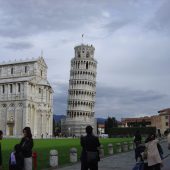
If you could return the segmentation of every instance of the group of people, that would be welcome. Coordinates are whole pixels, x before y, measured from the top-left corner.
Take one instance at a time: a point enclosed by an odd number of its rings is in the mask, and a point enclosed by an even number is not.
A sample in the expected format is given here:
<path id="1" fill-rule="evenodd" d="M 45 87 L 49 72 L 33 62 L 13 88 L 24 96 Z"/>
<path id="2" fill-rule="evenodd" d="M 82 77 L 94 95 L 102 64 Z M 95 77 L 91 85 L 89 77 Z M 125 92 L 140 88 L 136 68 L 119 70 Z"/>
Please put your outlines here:
<path id="1" fill-rule="evenodd" d="M 143 145 L 142 140 L 141 134 L 138 130 L 135 135 L 134 142 L 136 146 L 135 151 L 135 158 L 137 163 L 133 169 L 134 170 L 138 169 L 145 170 L 160 170 L 162 166 L 163 152 L 163 151 L 158 139 L 157 139 L 155 134 L 154 133 L 150 133 L 146 139 Z"/>
<path id="2" fill-rule="evenodd" d="M 32 155 L 33 141 L 30 127 L 25 127 L 23 130 L 23 137 L 20 142 L 20 143 L 15 145 L 14 147 L 14 151 L 10 154 L 9 163 L 9 170 L 32 170 Z M 82 147 L 81 160 L 81 170 L 89 170 L 87 169 L 94 170 L 98 170 L 98 161 L 100 160 L 99 153 L 99 149 L 100 143 L 98 137 L 94 136 L 93 133 L 93 129 L 91 126 L 87 126 L 86 129 L 86 131 L 87 135 L 81 137 L 80 142 Z M 3 170 L 2 165 L 2 161 L 1 142 L 0 144 L 0 170 Z M 3 137 L 3 133 L 0 129 L 0 139 L 1 141 Z"/>
<path id="3" fill-rule="evenodd" d="M 135 165 L 138 165 L 133 168 L 133 170 L 139 169 L 139 165 L 141 166 L 141 170 L 160 170 L 161 168 L 163 156 L 163 151 L 155 134 L 151 133 L 147 138 L 145 141 L 145 144 L 142 144 L 142 139 L 141 135 L 139 131 L 137 131 L 135 135 L 134 142 L 136 146 L 135 152 L 135 156 L 137 164 Z M 30 127 L 25 127 L 23 130 L 23 137 L 20 142 L 20 143 L 15 145 L 14 147 L 14 151 L 10 154 L 9 163 L 9 170 L 32 170 L 32 155 L 33 141 Z M 100 161 L 99 151 L 100 143 L 98 137 L 94 136 L 93 134 L 93 130 L 92 126 L 88 126 L 87 125 L 86 130 L 87 135 L 86 136 L 82 136 L 80 140 L 80 143 L 82 147 L 81 160 L 81 170 L 98 170 L 98 161 Z M 0 170 L 2 170 L 2 163 L 1 142 L 0 145 Z M 3 137 L 3 133 L 1 130 L 0 132 L 0 139 L 1 141 Z M 170 137 L 169 135 L 169 139 L 170 141 Z"/>
<path id="4" fill-rule="evenodd" d="M 15 149 L 11 152 L 9 160 L 9 170 L 32 170 L 32 155 L 33 141 L 30 127 L 25 127 L 23 130 L 23 137 L 20 142 L 20 143 L 15 145 L 14 148 Z M 0 170 L 3 170 L 2 165 L 2 157 L 1 146 L 1 142 L 0 145 Z M 3 133 L 0 129 L 0 139 L 1 141 L 3 137 Z"/>

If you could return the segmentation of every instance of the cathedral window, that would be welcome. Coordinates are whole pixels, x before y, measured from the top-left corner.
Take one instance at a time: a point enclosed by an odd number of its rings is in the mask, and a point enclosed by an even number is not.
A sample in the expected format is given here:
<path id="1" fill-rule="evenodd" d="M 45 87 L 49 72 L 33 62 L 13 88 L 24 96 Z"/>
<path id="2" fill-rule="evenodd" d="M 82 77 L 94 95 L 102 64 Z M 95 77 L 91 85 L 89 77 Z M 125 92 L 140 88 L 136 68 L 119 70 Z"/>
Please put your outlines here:
<path id="1" fill-rule="evenodd" d="M 13 91 L 12 84 L 10 84 L 10 93 L 14 92 Z"/>
<path id="2" fill-rule="evenodd" d="M 39 93 L 41 93 L 41 88 L 39 88 Z"/>
<path id="3" fill-rule="evenodd" d="M 2 85 L 2 93 L 5 93 L 5 85 Z"/>
<path id="4" fill-rule="evenodd" d="M 43 74 L 43 73 L 42 69 L 41 72 L 41 78 Z"/>
<path id="5" fill-rule="evenodd" d="M 25 73 L 27 73 L 28 69 L 27 65 L 26 67 L 25 65 Z"/>
<path id="6" fill-rule="evenodd" d="M 22 84 L 18 83 L 18 92 L 22 91 L 21 90 L 21 85 Z"/>
<path id="7" fill-rule="evenodd" d="M 12 66 L 11 70 L 11 74 L 15 73 L 14 72 L 14 68 Z"/>

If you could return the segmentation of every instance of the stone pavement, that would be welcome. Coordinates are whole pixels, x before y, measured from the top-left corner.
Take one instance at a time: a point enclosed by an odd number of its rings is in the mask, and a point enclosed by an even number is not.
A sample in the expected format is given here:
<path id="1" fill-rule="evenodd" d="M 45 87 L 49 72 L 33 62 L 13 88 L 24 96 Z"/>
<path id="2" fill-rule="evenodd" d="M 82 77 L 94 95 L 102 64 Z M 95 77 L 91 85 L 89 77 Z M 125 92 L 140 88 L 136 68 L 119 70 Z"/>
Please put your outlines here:
<path id="1" fill-rule="evenodd" d="M 102 159 L 101 160 L 99 163 L 99 170 L 132 170 L 133 166 L 135 165 L 134 152 L 135 151 L 128 151 L 130 152 L 121 153 L 111 156 L 106 157 Z M 57 170 L 80 170 L 80 163 L 77 163 L 75 164 L 61 168 L 54 169 Z M 170 170 L 170 156 L 169 156 L 165 159 L 164 160 L 164 167 L 160 170 Z M 165 156 L 170 153 L 170 152 L 167 148 L 167 144 L 168 143 L 164 142 L 160 145 L 162 145 L 164 152 L 164 156 Z"/>

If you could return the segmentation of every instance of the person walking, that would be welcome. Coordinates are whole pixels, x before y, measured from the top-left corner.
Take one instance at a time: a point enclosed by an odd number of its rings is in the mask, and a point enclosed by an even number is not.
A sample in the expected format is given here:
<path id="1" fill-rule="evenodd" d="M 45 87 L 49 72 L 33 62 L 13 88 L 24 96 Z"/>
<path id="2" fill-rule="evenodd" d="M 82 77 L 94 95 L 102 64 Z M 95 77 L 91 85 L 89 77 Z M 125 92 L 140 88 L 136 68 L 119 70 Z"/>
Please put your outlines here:
<path id="1" fill-rule="evenodd" d="M 87 135 L 86 136 L 82 136 L 80 141 L 82 148 L 81 159 L 80 157 L 81 161 L 81 170 L 89 170 L 87 169 L 94 170 L 98 170 L 98 161 L 100 160 L 98 148 L 99 148 L 100 144 L 98 137 L 94 136 L 93 134 L 93 130 L 92 126 L 88 126 L 86 127 L 86 131 Z"/>
<path id="2" fill-rule="evenodd" d="M 22 153 L 24 157 L 24 170 L 32 170 L 32 155 L 33 141 L 30 127 L 25 127 L 23 130 L 23 135 L 24 135 L 22 139 L 21 140 L 20 145 Z"/>
<path id="3" fill-rule="evenodd" d="M 140 143 L 141 144 L 142 139 L 141 134 L 139 130 L 137 130 L 134 136 L 134 142 L 136 146 L 136 149 Z"/>
<path id="4" fill-rule="evenodd" d="M 0 170 L 2 170 L 2 155 L 1 146 L 1 142 L 0 144 Z M 0 139 L 1 141 L 3 137 L 3 133 L 0 129 Z"/>
<path id="5" fill-rule="evenodd" d="M 170 151 L 170 131 L 168 131 L 167 140 L 168 144 L 168 148 Z"/>
<path id="6" fill-rule="evenodd" d="M 148 165 L 147 169 L 150 170 L 160 170 L 161 168 L 162 161 L 161 158 L 158 148 L 158 142 L 159 142 L 157 138 L 156 140 L 156 135 L 152 133 L 151 133 L 147 139 L 145 144 L 147 152 L 147 159 Z"/>

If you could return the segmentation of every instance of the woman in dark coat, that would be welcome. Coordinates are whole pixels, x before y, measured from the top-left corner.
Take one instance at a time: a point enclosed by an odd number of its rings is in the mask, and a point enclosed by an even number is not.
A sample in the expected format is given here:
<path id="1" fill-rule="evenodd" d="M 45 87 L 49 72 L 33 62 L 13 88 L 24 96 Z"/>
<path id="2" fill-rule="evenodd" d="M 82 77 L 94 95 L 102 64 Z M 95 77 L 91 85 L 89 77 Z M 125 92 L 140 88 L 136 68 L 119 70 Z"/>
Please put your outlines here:
<path id="1" fill-rule="evenodd" d="M 22 153 L 23 153 L 24 159 L 24 170 L 32 170 L 32 155 L 33 141 L 30 127 L 26 127 L 23 129 L 23 133 L 24 137 L 21 140 L 20 144 Z"/>
<path id="2" fill-rule="evenodd" d="M 98 148 L 100 145 L 100 143 L 98 137 L 94 136 L 92 132 L 93 128 L 91 126 L 87 126 L 86 129 L 86 133 L 88 134 L 84 137 L 81 137 L 81 141 L 80 142 L 82 147 L 81 160 L 81 170 L 89 170 L 87 169 L 94 170 L 98 170 L 98 162 L 100 158 L 99 157 L 99 153 Z M 88 153 L 95 153 L 93 154 L 98 153 L 95 155 L 97 155 L 95 160 L 91 162 L 88 162 Z"/>

